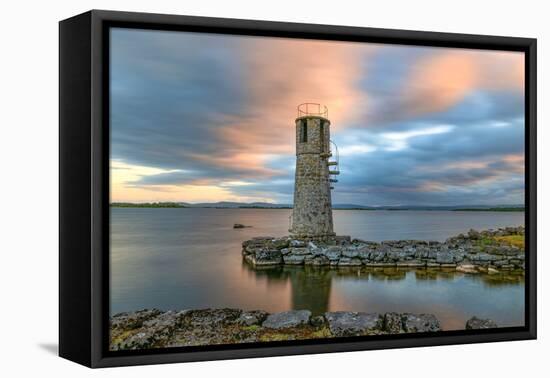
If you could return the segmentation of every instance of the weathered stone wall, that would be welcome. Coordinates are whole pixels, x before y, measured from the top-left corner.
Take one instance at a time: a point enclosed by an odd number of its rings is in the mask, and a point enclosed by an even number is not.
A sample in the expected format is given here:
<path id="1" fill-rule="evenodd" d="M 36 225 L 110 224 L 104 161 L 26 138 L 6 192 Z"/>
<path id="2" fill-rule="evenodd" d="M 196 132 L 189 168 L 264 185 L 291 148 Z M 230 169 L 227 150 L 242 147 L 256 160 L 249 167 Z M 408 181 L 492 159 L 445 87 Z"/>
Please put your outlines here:
<path id="1" fill-rule="evenodd" d="M 301 117 L 296 120 L 296 165 L 294 199 L 291 233 L 296 237 L 307 238 L 324 238 L 334 235 L 330 186 L 329 177 L 329 168 L 327 162 L 329 150 L 330 136 L 329 130 L 330 122 L 323 117 Z M 301 131 L 303 120 L 307 121 L 307 142 L 301 142 Z"/>
<path id="2" fill-rule="evenodd" d="M 303 240 L 292 237 L 275 238 L 261 237 L 243 242 L 242 254 L 245 260 L 255 266 L 283 265 L 306 265 L 343 267 L 356 266 L 379 267 L 403 267 L 452 268 L 465 273 L 496 272 L 503 270 L 525 270 L 525 248 L 511 244 L 501 237 L 524 236 L 524 227 L 519 227 L 509 227 L 497 230 L 476 231 L 472 230 L 466 235 L 461 234 L 450 238 L 444 242 L 415 240 L 386 241 L 379 243 L 360 240 L 342 236 L 335 237 L 329 241 L 320 242 Z"/>

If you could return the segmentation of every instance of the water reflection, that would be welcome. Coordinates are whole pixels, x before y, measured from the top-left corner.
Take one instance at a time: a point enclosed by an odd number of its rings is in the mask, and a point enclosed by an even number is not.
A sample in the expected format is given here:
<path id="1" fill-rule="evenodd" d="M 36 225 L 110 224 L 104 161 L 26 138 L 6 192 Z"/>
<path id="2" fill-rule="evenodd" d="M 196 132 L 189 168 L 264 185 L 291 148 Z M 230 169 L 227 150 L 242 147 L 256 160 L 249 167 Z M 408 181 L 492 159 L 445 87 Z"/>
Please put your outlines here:
<path id="1" fill-rule="evenodd" d="M 291 305 L 293 309 L 308 309 L 315 315 L 335 310 L 331 304 L 332 287 L 333 281 L 343 280 L 348 283 L 369 282 L 389 283 L 396 281 L 404 281 L 411 277 L 420 282 L 447 282 L 451 283 L 465 278 L 473 283 L 480 283 L 486 287 L 498 287 L 512 285 L 524 284 L 524 273 L 519 271 L 503 272 L 496 274 L 466 274 L 457 272 L 452 268 L 445 268 L 441 269 L 431 268 L 365 267 L 348 267 L 344 268 L 280 266 L 270 267 L 254 267 L 243 261 L 242 265 L 244 270 L 258 279 L 265 279 L 268 283 L 290 285 L 291 297 Z"/>
<path id="2" fill-rule="evenodd" d="M 286 282 L 290 283 L 291 291 L 291 305 L 293 309 L 306 309 L 311 311 L 315 314 L 321 314 L 328 311 L 331 291 L 331 285 L 335 271 L 328 269 L 305 267 L 291 267 L 285 266 L 254 268 L 243 262 L 244 269 L 248 270 L 259 278 L 265 278 L 269 283 L 278 282 Z"/>

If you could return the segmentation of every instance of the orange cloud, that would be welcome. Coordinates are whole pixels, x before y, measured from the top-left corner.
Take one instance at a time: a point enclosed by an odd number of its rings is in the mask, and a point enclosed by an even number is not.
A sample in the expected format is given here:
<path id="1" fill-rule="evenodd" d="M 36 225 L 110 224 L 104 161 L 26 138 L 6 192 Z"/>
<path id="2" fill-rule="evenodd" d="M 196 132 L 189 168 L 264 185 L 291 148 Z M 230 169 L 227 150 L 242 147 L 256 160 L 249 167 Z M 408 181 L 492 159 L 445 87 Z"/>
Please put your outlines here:
<path id="1" fill-rule="evenodd" d="M 459 52 L 453 51 L 443 53 L 427 59 L 423 62 L 419 62 L 414 68 L 406 90 L 405 99 L 405 105 L 411 113 L 416 114 L 427 113 L 446 108 L 462 99 L 477 83 L 477 67 L 473 56 Z"/>
<path id="2" fill-rule="evenodd" d="M 247 44 L 241 55 L 242 69 L 247 73 L 244 85 L 248 92 L 247 106 L 242 115 L 226 115 L 227 126 L 221 128 L 218 133 L 219 141 L 224 147 L 218 156 L 204 158 L 219 166 L 242 163 L 248 169 L 268 175 L 279 173 L 262 167 L 268 156 L 275 154 L 292 154 L 295 149 L 295 123 L 297 105 L 304 102 L 316 102 L 328 106 L 332 130 L 337 129 L 364 110 L 363 105 L 367 103 L 366 94 L 357 87 L 362 74 L 364 58 L 374 47 L 366 45 L 325 41 L 279 39 L 271 40 L 268 49 L 262 39 L 256 39 Z"/>
<path id="3" fill-rule="evenodd" d="M 459 102 L 471 92 L 477 89 L 502 90 L 516 90 L 523 91 L 524 85 L 524 53 L 511 52 L 445 49 L 440 52 L 425 58 L 416 63 L 407 82 L 404 87 L 403 100 L 404 111 L 408 116 L 440 111 L 444 110 Z"/>

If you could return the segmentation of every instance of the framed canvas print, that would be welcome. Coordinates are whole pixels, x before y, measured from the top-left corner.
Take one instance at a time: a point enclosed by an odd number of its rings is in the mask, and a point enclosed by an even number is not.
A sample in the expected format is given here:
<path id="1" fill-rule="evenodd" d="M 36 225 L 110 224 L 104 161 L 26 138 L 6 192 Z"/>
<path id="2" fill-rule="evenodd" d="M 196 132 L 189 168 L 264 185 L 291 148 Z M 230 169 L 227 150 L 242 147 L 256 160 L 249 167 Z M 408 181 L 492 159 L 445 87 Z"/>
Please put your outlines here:
<path id="1" fill-rule="evenodd" d="M 60 22 L 60 356 L 91 367 L 144 364 L 529 339 L 536 338 L 536 39 L 377 29 L 102 11 L 92 11 Z"/>

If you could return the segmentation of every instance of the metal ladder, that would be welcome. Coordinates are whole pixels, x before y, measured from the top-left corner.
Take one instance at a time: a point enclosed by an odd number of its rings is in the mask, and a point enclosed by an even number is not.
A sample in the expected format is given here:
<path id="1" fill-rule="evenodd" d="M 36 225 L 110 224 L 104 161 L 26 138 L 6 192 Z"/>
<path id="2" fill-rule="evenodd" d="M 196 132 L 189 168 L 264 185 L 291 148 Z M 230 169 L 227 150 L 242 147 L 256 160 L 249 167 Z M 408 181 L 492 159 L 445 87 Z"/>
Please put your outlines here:
<path id="1" fill-rule="evenodd" d="M 340 174 L 339 167 L 339 154 L 337 145 L 331 140 L 330 140 L 331 150 L 334 150 L 334 154 L 330 153 L 329 157 L 333 156 L 335 160 L 331 161 L 327 161 L 327 164 L 329 168 L 329 182 L 331 183 L 330 188 L 331 190 L 334 189 L 333 183 L 337 183 L 338 181 L 335 177 Z"/>

